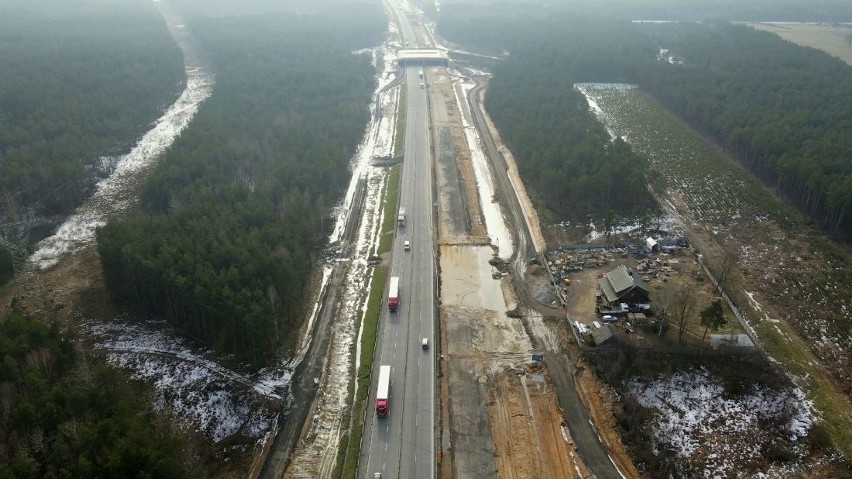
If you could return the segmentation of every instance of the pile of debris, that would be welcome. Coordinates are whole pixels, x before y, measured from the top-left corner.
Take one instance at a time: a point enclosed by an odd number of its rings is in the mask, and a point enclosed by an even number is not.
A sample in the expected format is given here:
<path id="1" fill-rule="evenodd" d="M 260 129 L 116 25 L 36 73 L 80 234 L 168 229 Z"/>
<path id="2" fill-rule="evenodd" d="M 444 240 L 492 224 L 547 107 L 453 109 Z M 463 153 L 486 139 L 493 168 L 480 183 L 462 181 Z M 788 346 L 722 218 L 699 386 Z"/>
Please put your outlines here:
<path id="1" fill-rule="evenodd" d="M 619 258 L 627 258 L 628 250 L 626 246 L 618 245 L 616 246 L 587 246 L 579 247 L 563 246 L 546 252 L 545 256 L 556 281 L 561 283 L 571 272 L 580 271 L 586 268 L 597 268 L 608 265 Z"/>
<path id="2" fill-rule="evenodd" d="M 508 273 L 510 267 L 510 263 L 504 259 L 499 257 L 495 255 L 489 260 L 489 264 L 497 270 L 492 273 L 492 277 L 495 279 L 499 279 Z"/>
<path id="3" fill-rule="evenodd" d="M 672 276 L 679 274 L 682 267 L 682 258 L 659 257 L 650 257 L 640 260 L 635 267 L 635 271 L 641 275 L 642 280 L 647 283 L 654 279 L 659 279 L 666 281 Z"/>

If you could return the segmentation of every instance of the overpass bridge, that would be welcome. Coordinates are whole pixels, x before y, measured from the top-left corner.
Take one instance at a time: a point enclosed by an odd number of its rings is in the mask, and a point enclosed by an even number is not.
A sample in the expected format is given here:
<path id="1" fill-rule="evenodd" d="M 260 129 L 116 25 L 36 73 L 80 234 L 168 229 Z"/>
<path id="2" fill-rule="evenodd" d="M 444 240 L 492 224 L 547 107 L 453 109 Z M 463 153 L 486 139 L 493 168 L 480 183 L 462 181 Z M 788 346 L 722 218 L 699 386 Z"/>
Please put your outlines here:
<path id="1" fill-rule="evenodd" d="M 438 49 L 399 49 L 397 61 L 400 68 L 412 65 L 435 66 L 448 66 L 450 58 L 445 51 Z"/>

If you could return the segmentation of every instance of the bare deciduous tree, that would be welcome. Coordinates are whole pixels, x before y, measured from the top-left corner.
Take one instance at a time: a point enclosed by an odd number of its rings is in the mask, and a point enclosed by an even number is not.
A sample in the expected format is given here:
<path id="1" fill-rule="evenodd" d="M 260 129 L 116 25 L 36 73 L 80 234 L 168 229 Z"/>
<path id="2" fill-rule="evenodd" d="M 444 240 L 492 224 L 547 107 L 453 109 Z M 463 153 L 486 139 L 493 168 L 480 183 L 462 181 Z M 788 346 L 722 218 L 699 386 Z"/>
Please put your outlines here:
<path id="1" fill-rule="evenodd" d="M 659 322 L 659 335 L 662 336 L 662 332 L 675 298 L 676 294 L 674 283 L 670 282 L 666 282 L 658 303 L 659 307 L 656 315 Z"/>
<path id="2" fill-rule="evenodd" d="M 708 330 L 716 331 L 726 324 L 721 299 L 715 299 L 708 307 L 701 311 L 700 316 L 700 324 L 705 327 L 702 339 L 702 352 L 703 354 L 704 343 Z"/>
<path id="3" fill-rule="evenodd" d="M 678 341 L 682 343 L 682 338 L 686 330 L 686 326 L 691 318 L 696 304 L 696 297 L 688 288 L 679 288 L 676 292 L 671 305 L 670 312 L 671 317 L 678 330 Z"/>
<path id="4" fill-rule="evenodd" d="M 15 386 L 13 382 L 2 382 L 0 385 L 0 426 L 5 428 L 9 420 L 13 402 L 17 393 Z"/>
<path id="5" fill-rule="evenodd" d="M 717 330 L 726 324 L 721 300 L 717 299 L 701 312 L 700 317 L 701 317 L 700 322 L 705 328 L 702 340 L 706 338 L 707 331 L 710 329 Z"/>
<path id="6" fill-rule="evenodd" d="M 735 267 L 738 262 L 738 256 L 736 253 L 729 251 L 724 251 L 722 256 L 717 279 L 718 286 L 720 293 L 724 290 L 724 287 L 731 278 L 733 272 Z"/>

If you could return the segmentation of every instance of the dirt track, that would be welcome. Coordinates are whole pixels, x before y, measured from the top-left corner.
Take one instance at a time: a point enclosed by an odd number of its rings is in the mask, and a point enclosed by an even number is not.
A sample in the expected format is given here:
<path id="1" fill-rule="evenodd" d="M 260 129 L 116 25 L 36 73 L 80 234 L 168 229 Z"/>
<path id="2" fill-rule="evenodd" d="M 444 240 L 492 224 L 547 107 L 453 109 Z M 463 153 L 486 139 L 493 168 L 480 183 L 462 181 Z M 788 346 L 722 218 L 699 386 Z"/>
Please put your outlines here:
<path id="1" fill-rule="evenodd" d="M 511 373 L 503 373 L 497 376 L 489 400 L 489 411 L 494 421 L 495 441 L 497 452 L 498 469 L 502 478 L 515 479 L 538 477 L 580 477 L 574 469 L 571 446 L 567 438 L 563 436 L 563 418 L 552 393 L 552 386 L 542 369 L 529 371 L 537 374 L 547 382 L 533 382 L 530 377 Z"/>
<path id="2" fill-rule="evenodd" d="M 522 322 L 505 314 L 517 306 L 518 300 L 512 282 L 498 274 L 488 263 L 493 254 L 492 248 L 478 245 L 488 244 L 479 206 L 480 199 L 461 123 L 460 112 L 449 76 L 430 72 L 430 100 L 432 107 L 436 178 L 438 186 L 438 213 L 441 279 L 442 371 L 442 477 L 578 477 L 570 442 L 563 434 L 563 418 L 550 382 L 538 383 L 524 373 L 529 365 L 533 349 Z M 544 369 L 530 372 L 547 378 Z M 466 212 L 462 215 L 453 214 L 460 209 Z"/>

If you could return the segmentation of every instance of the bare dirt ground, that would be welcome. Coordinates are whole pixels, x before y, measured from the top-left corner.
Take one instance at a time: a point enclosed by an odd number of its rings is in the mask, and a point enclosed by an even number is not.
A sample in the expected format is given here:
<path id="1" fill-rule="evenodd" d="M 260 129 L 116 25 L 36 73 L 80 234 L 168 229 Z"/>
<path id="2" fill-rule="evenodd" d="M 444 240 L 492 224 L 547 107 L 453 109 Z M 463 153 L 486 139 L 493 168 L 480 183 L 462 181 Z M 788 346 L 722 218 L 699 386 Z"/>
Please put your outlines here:
<path id="1" fill-rule="evenodd" d="M 500 477 L 510 479 L 541 477 L 582 477 L 573 469 L 574 463 L 572 457 L 573 449 L 569 438 L 563 435 L 562 414 L 552 397 L 550 382 L 543 367 L 526 369 L 529 374 L 536 375 L 544 382 L 531 381 L 531 377 L 508 372 L 499 374 L 495 379 L 496 387 L 489 398 L 489 412 L 494 421 L 495 441 Z M 572 471 L 571 475 L 565 476 L 566 471 Z"/>
<path id="2" fill-rule="evenodd" d="M 556 329 L 556 334 L 559 338 L 559 343 L 565 351 L 569 353 L 575 366 L 574 379 L 579 394 L 599 435 L 609 451 L 610 456 L 625 478 L 638 478 L 642 477 L 636 468 L 618 432 L 613 412 L 618 403 L 618 399 L 614 391 L 599 380 L 586 365 L 577 346 L 567 321 L 551 322 L 551 327 Z M 589 324 L 596 319 L 595 310 L 595 296 L 597 279 L 601 271 L 609 270 L 606 268 L 583 270 L 572 275 L 566 307 L 569 320 L 577 320 Z"/>
<path id="3" fill-rule="evenodd" d="M 471 243 L 476 244 L 484 244 L 488 243 L 471 156 L 464 135 L 458 106 L 454 96 L 451 80 L 443 70 L 428 70 L 427 74 L 431 77 L 429 94 L 435 135 L 435 153 L 439 161 L 440 183 L 447 188 L 439 188 L 440 212 L 446 217 L 439 223 L 441 230 L 450 233 L 440 235 L 445 244 Z M 462 229 L 459 223 L 464 224 Z"/>
<path id="4" fill-rule="evenodd" d="M 503 143 L 498 130 L 491 120 L 486 114 L 485 119 L 490 135 L 494 138 L 495 144 L 499 145 L 499 150 L 508 168 L 507 173 L 521 205 L 524 211 L 524 215 L 527 219 L 529 228 L 533 237 L 534 244 L 536 251 L 543 251 L 546 247 L 546 242 L 541 229 L 538 214 L 534 208 L 524 185 L 520 177 L 517 165 L 511 152 Z M 485 90 L 483 89 L 476 100 L 480 103 L 484 102 Z"/>
<path id="5" fill-rule="evenodd" d="M 564 420 L 544 369 L 528 369 L 532 347 L 520 321 L 506 316 L 504 311 L 514 304 L 511 295 L 501 311 L 493 310 L 494 300 L 500 300 L 507 280 L 495 280 L 475 265 L 489 258 L 491 248 L 481 247 L 444 246 L 441 251 L 442 287 L 442 322 L 444 328 L 446 374 L 442 382 L 449 396 L 445 413 L 449 422 L 453 469 L 444 468 L 445 477 L 581 477 L 575 472 L 584 468 L 572 454 L 572 445 L 562 429 Z M 544 375 L 545 383 L 537 383 L 532 380 L 532 374 Z"/>
<path id="6" fill-rule="evenodd" d="M 105 287 L 99 258 L 95 247 L 91 246 L 80 251 L 48 270 L 37 272 L 37 279 L 31 280 L 19 298 L 23 310 L 44 319 L 58 320 L 63 326 L 70 327 L 74 325 L 74 320 L 81 317 L 114 317 L 119 313 L 109 297 Z M 12 281 L 3 292 L 0 307 L 3 313 L 9 313 L 12 299 L 15 295 L 14 285 Z"/>
<path id="7" fill-rule="evenodd" d="M 452 155 L 447 154 L 449 150 L 446 133 L 436 134 L 436 175 L 438 183 L 438 210 L 441 280 L 441 306 L 440 310 L 442 355 L 441 362 L 442 420 L 441 477 L 497 477 L 514 478 L 537 477 L 587 477 L 581 460 L 575 456 L 557 400 L 544 369 L 528 371 L 532 347 L 522 322 L 507 316 L 506 312 L 517 308 L 518 300 L 511 282 L 500 277 L 487 261 L 492 257 L 491 247 L 474 245 L 488 243 L 479 205 L 479 195 L 455 97 L 449 77 L 439 75 L 432 77 L 430 97 L 435 132 L 451 130 Z M 460 198 L 468 221 L 460 221 L 452 213 Z M 536 324 L 545 327 L 541 317 L 537 316 Z M 533 382 L 532 373 L 544 383 Z M 452 158 L 455 169 L 448 163 Z"/>

